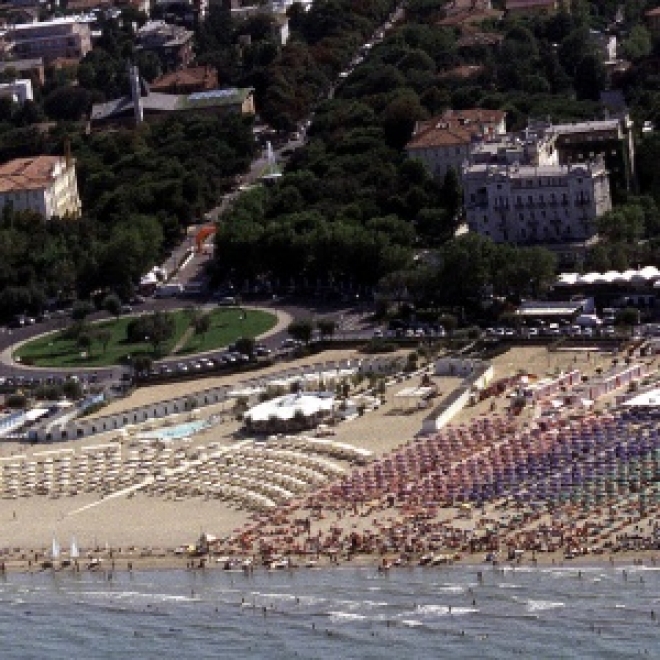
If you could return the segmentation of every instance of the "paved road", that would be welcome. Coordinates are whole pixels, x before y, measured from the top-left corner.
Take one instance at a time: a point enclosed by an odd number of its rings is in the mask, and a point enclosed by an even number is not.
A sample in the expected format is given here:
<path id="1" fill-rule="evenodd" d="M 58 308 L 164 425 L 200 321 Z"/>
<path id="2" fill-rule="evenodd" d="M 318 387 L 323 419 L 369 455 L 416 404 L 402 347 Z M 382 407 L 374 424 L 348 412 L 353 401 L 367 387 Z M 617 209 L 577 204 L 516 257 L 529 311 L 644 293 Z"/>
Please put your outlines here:
<path id="1" fill-rule="evenodd" d="M 314 303 L 296 304 L 285 301 L 274 301 L 270 299 L 253 300 L 246 304 L 281 310 L 293 318 L 303 319 L 326 317 L 334 319 L 337 323 L 336 337 L 341 338 L 370 338 L 373 333 L 373 327 L 361 325 L 362 313 L 349 307 Z M 66 369 L 46 368 L 26 368 L 17 363 L 12 364 L 0 360 L 0 377 L 21 377 L 42 378 L 76 373 L 88 377 L 93 375 L 100 384 L 119 380 L 126 371 L 125 367 L 117 366 L 102 368 L 70 368 Z M 52 319 L 46 322 L 8 331 L 5 327 L 0 329 L 0 352 L 8 359 L 11 354 L 11 350 L 16 344 L 50 331 L 58 331 L 71 321 L 67 319 Z M 172 299 L 148 299 L 147 303 L 137 308 L 135 314 L 145 311 L 178 309 L 190 305 L 210 303 L 193 299 Z M 265 346 L 274 351 L 279 349 L 284 339 L 288 337 L 286 328 L 262 340 Z M 193 355 L 163 358 L 159 363 L 167 364 L 195 360 Z M 93 321 L 110 317 L 106 312 L 98 312 L 87 317 Z M 221 348 L 208 354 L 210 356 L 218 356 L 224 352 Z"/>
<path id="2" fill-rule="evenodd" d="M 337 321 L 337 336 L 343 338 L 370 338 L 373 333 L 373 327 L 362 327 L 359 313 L 350 308 L 315 304 L 291 305 L 265 300 L 253 301 L 260 306 L 271 306 L 276 305 L 294 318 L 308 318 L 318 316 L 329 316 Z M 118 380 L 125 369 L 118 367 L 81 370 L 75 369 L 26 369 L 15 363 L 0 362 L 0 377 L 15 376 L 44 377 L 79 372 L 93 373 L 100 382 Z M 31 326 L 15 329 L 0 328 L 0 353 L 9 351 L 15 344 L 47 332 L 61 329 L 70 320 L 59 318 Z M 190 263 L 177 274 L 177 280 L 183 284 L 203 281 L 206 263 L 212 258 L 210 253 L 196 253 Z M 195 236 L 203 224 L 189 226 L 186 237 L 174 249 L 162 265 L 170 273 L 182 260 L 186 252 L 195 247 Z M 174 299 L 148 299 L 146 303 L 136 308 L 136 312 L 175 309 L 205 301 Z M 243 185 L 255 184 L 263 174 L 268 165 L 266 149 L 263 149 L 251 164 L 249 170 L 242 178 Z M 216 222 L 242 192 L 239 188 L 224 197 L 220 205 L 205 214 L 205 222 Z M 285 149 L 292 151 L 305 145 L 305 138 L 303 134 L 300 139 L 292 140 L 274 149 L 276 160 L 281 163 L 285 158 L 282 153 Z M 277 349 L 286 337 L 286 330 L 269 337 L 264 343 L 268 348 Z M 108 318 L 108 313 L 97 312 L 87 317 L 92 321 Z M 393 24 L 401 18 L 402 11 L 399 7 L 390 19 Z M 331 88 L 328 96 L 332 98 L 337 82 Z M 383 24 L 379 30 L 388 31 L 387 24 Z M 168 361 L 181 361 L 171 357 Z"/>

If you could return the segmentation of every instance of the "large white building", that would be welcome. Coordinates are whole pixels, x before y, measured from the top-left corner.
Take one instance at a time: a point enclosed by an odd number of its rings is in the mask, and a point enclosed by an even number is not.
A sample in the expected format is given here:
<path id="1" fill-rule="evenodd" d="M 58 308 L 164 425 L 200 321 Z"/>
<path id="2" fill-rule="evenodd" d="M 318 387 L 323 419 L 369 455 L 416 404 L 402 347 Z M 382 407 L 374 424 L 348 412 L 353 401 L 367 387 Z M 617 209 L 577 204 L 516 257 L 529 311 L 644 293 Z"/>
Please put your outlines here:
<path id="1" fill-rule="evenodd" d="M 611 208 L 611 200 L 608 174 L 602 158 L 591 162 L 569 165 L 547 164 L 540 166 L 520 164 L 499 164 L 485 163 L 464 165 L 462 173 L 466 222 L 470 230 L 486 236 L 497 242 L 526 243 L 564 243 L 585 242 L 597 234 L 596 219 Z"/>
<path id="2" fill-rule="evenodd" d="M 38 157 L 16 159 L 0 165 L 0 208 L 9 205 L 15 210 L 31 210 L 39 213 L 47 219 L 54 217 L 78 217 L 82 209 L 77 186 L 75 163 L 74 159 L 57 156 L 36 156 Z"/>

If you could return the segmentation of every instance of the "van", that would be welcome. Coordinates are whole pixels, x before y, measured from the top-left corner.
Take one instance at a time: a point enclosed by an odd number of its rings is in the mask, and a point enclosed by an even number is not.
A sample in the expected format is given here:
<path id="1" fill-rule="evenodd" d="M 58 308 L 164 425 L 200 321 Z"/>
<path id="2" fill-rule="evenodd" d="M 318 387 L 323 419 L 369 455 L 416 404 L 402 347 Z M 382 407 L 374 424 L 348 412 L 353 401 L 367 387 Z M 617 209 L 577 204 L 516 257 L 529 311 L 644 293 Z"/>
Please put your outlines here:
<path id="1" fill-rule="evenodd" d="M 183 286 L 179 283 L 168 283 L 166 284 L 162 284 L 156 288 L 154 295 L 155 298 L 167 298 L 176 297 L 180 295 L 183 290 Z"/>

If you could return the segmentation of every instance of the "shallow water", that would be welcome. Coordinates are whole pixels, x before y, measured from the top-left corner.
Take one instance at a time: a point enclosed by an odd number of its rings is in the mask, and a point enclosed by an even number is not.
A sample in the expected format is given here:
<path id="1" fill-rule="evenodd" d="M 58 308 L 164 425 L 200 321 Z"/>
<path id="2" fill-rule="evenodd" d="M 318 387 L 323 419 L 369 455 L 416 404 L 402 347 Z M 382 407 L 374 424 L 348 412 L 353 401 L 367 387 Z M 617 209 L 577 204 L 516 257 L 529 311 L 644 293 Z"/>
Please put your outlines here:
<path id="1" fill-rule="evenodd" d="M 310 570 L 294 572 L 255 572 L 252 576 L 217 570 L 202 572 L 162 571 L 116 574 L 110 582 L 104 574 L 10 574 L 0 584 L 0 657 L 4 660 L 35 658 L 159 658 L 264 658 L 271 660 L 295 658 L 481 658 L 595 658 L 660 657 L 660 569 L 624 566 L 615 569 L 607 567 L 579 568 L 508 569 L 503 572 L 483 567 L 455 567 L 440 569 L 403 569 L 382 575 L 371 569 Z M 480 584 L 477 571 L 484 573 Z"/>

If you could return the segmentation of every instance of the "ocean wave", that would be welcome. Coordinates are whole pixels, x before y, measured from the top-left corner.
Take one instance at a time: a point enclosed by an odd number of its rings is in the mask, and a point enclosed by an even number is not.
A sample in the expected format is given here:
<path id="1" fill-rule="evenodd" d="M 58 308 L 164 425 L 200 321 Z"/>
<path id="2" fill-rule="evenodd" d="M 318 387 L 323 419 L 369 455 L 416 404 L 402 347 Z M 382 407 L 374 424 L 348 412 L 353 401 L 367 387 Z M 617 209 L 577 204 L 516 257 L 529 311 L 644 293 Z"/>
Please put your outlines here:
<path id="1" fill-rule="evenodd" d="M 367 616 L 352 612 L 334 611 L 330 611 L 327 613 L 332 622 L 339 623 L 353 621 L 360 621 L 367 620 Z"/>
<path id="2" fill-rule="evenodd" d="M 400 619 L 400 624 L 407 627 L 420 627 L 424 625 L 425 624 L 421 621 L 412 619 L 402 619 L 401 621 Z"/>
<path id="3" fill-rule="evenodd" d="M 121 600 L 134 599 L 141 599 L 152 600 L 158 602 L 198 602 L 202 599 L 194 596 L 188 596 L 169 594 L 147 593 L 131 591 L 106 591 L 102 592 L 92 591 L 86 591 L 84 592 L 70 592 L 80 598 L 88 597 L 97 598 L 105 598 Z"/>
<path id="4" fill-rule="evenodd" d="M 289 593 L 270 593 L 252 592 L 251 595 L 262 599 L 279 600 L 284 600 L 288 601 L 295 600 L 298 598 L 295 594 Z"/>
<path id="5" fill-rule="evenodd" d="M 527 604 L 527 611 L 533 612 L 556 609 L 565 607 L 565 603 L 541 600 L 534 600 L 530 599 Z"/>
<path id="6" fill-rule="evenodd" d="M 383 601 L 378 601 L 364 600 L 360 601 L 342 600 L 336 600 L 336 604 L 341 606 L 347 608 L 352 611 L 358 610 L 363 608 L 368 609 L 383 607 L 387 607 L 390 603 Z"/>
<path id="7" fill-rule="evenodd" d="M 463 593 L 467 590 L 464 586 L 458 585 L 446 584 L 448 585 L 438 586 L 436 590 L 441 592 L 448 593 Z"/>
<path id="8" fill-rule="evenodd" d="M 441 605 L 418 605 L 416 611 L 418 614 L 435 616 L 462 615 L 473 613 L 479 613 L 478 609 L 470 607 L 457 607 Z"/>

